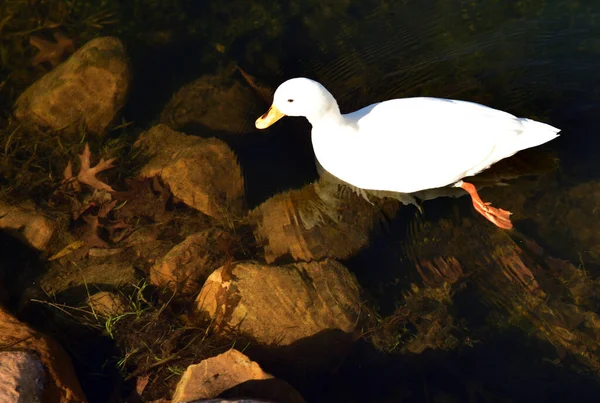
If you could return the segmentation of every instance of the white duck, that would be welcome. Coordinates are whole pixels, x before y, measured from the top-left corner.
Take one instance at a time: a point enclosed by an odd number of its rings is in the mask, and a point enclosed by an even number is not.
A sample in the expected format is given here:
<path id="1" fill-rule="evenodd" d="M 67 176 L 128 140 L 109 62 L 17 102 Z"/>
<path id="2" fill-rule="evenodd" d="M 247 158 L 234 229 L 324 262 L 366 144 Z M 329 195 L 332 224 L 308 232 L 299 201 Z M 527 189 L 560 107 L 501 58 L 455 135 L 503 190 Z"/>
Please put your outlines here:
<path id="1" fill-rule="evenodd" d="M 475 209 L 498 227 L 511 229 L 510 212 L 493 207 L 481 200 L 474 186 L 460 179 L 474 175 L 521 150 L 540 145 L 557 137 L 560 130 L 549 125 L 528 119 L 518 118 L 508 113 L 470 102 L 426 97 L 396 99 L 373 104 L 349 114 L 341 114 L 337 102 L 330 92 L 318 82 L 305 78 L 293 78 L 281 84 L 275 92 L 273 104 L 267 112 L 256 120 L 256 128 L 265 129 L 284 116 L 305 116 L 312 125 L 312 143 L 317 160 L 330 173 L 348 183 L 362 189 L 409 193 L 452 185 L 463 188 L 470 194 Z"/>

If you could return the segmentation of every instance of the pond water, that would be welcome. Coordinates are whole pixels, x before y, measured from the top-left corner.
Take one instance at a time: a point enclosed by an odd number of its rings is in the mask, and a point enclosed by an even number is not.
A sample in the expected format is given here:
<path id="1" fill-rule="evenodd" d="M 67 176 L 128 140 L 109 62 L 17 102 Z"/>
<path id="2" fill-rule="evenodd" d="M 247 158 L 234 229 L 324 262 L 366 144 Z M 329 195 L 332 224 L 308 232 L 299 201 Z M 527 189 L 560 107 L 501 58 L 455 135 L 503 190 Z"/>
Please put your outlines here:
<path id="1" fill-rule="evenodd" d="M 496 1 L 448 1 L 413 2 L 334 2 L 310 5 L 291 4 L 272 6 L 258 2 L 237 12 L 225 3 L 214 9 L 189 4 L 186 13 L 217 21 L 204 27 L 202 38 L 154 49 L 133 49 L 139 76 L 127 114 L 139 122 L 155 117 L 164 102 L 148 103 L 148 99 L 168 99 L 176 89 L 204 72 L 213 71 L 217 62 L 233 61 L 274 90 L 283 80 L 296 76 L 306 76 L 320 81 L 334 94 L 343 112 L 349 112 L 374 102 L 397 97 L 432 96 L 475 101 L 522 116 L 535 118 L 562 128 L 563 137 L 543 147 L 559 154 L 562 173 L 572 180 L 598 176 L 594 152 L 600 140 L 593 133 L 598 113 L 598 72 L 600 46 L 597 5 L 592 2 L 560 1 L 528 1 L 512 3 Z M 264 174 L 246 173 L 254 183 L 250 187 L 252 203 L 256 204 L 280 189 L 308 182 L 317 176 L 312 162 L 308 124 L 300 119 L 288 119 L 269 132 L 252 133 L 252 143 L 259 143 L 251 154 L 258 160 L 268 159 Z M 215 48 L 226 33 L 236 32 L 237 24 L 240 34 L 232 38 L 221 55 Z M 275 175 L 280 183 L 269 183 Z M 248 30 L 251 20 L 257 28 Z"/>
<path id="2" fill-rule="evenodd" d="M 598 236 L 578 237 L 575 233 L 595 233 L 597 198 L 587 202 L 569 199 L 578 185 L 588 183 L 599 188 L 600 102 L 600 3 L 592 1 L 493 1 L 426 0 L 418 2 L 401 1 L 323 2 L 303 6 L 294 2 L 278 5 L 254 1 L 249 8 L 204 15 L 207 19 L 220 17 L 224 28 L 241 21 L 255 21 L 256 26 L 233 38 L 222 58 L 234 62 L 271 90 L 288 78 L 300 75 L 318 80 L 333 93 L 344 113 L 372 103 L 396 97 L 429 96 L 476 101 L 520 116 L 534 118 L 563 129 L 561 137 L 532 152 L 521 153 L 503 163 L 503 170 L 524 166 L 505 186 L 488 190 L 495 205 L 514 208 L 515 200 L 526 197 L 525 207 L 515 210 L 516 231 L 534 240 L 555 257 L 564 259 L 598 277 L 598 257 L 588 252 Z M 400 359 L 373 352 L 368 346 L 359 347 L 336 376 L 315 382 L 313 400 L 342 385 L 354 401 L 414 401 L 595 401 L 600 388 L 595 378 L 551 364 L 557 354 L 549 342 L 532 341 L 525 332 L 509 327 L 486 334 L 484 342 L 464 351 L 438 355 L 431 353 Z M 417 277 L 410 258 L 424 250 L 418 246 L 444 218 L 458 223 L 461 216 L 474 216 L 468 199 L 441 198 L 424 203 L 424 216 L 410 206 L 391 219 L 383 232 L 373 234 L 371 246 L 346 262 L 384 315 L 393 313 L 399 297 Z M 304 119 L 285 119 L 266 132 L 249 131 L 236 147 L 246 176 L 249 203 L 254 207 L 279 191 L 297 188 L 317 178 L 309 136 L 310 126 Z M 166 101 L 174 89 L 207 70 L 206 52 L 213 53 L 221 33 L 215 27 L 200 41 L 194 41 L 138 59 L 146 77 L 162 77 L 162 88 L 140 83 L 133 95 L 141 100 L 127 111 L 132 118 L 143 119 L 158 112 L 141 101 L 151 91 L 154 97 L 162 93 Z M 484 292 L 471 284 L 455 301 L 454 308 L 470 327 L 486 321 L 494 308 Z M 493 252 L 489 243 L 480 242 L 480 233 L 456 224 L 465 245 L 462 258 L 475 260 Z M 549 172 L 535 169 L 539 156 L 558 157 L 558 166 Z M 590 220 L 560 219 L 578 210 Z M 441 243 L 429 250 L 430 256 L 447 253 Z M 409 384 L 412 396 L 400 396 L 401 386 Z M 451 391 L 456 400 L 446 397 L 444 390 Z M 578 243 L 583 239 L 589 239 L 592 245 Z"/>
<path id="3" fill-rule="evenodd" d="M 272 92 L 283 80 L 300 75 L 318 80 L 330 90 L 345 113 L 375 102 L 398 97 L 429 96 L 474 101 L 521 116 L 549 123 L 561 129 L 561 137 L 534 150 L 520 153 L 489 172 L 487 176 L 505 178 L 506 186 L 486 186 L 481 197 L 512 211 L 516 230 L 505 236 L 473 211 L 468 198 L 439 198 L 424 202 L 422 215 L 414 206 L 403 207 L 372 233 L 370 245 L 344 262 L 354 273 L 381 317 L 394 314 L 403 295 L 413 290 L 410 284 L 427 285 L 415 265 L 457 257 L 467 273 L 452 302 L 445 305 L 455 320 L 452 326 L 469 334 L 472 346 L 401 355 L 376 351 L 367 341 L 360 341 L 335 374 L 308 379 L 301 390 L 308 401 L 465 402 L 598 401 L 600 364 L 589 357 L 600 339 L 593 331 L 589 340 L 579 333 L 571 343 L 559 341 L 558 326 L 570 322 L 569 311 L 587 319 L 600 305 L 587 291 L 576 297 L 563 290 L 562 277 L 535 272 L 537 288 L 546 294 L 537 304 L 554 313 L 543 316 L 538 308 L 523 308 L 517 300 L 527 293 L 510 290 L 503 273 L 524 274 L 520 268 L 496 266 L 506 248 L 531 257 L 541 267 L 553 267 L 546 257 L 567 260 L 593 284 L 600 275 L 599 217 L 600 187 L 600 1 L 533 0 L 529 1 L 467 0 L 287 2 L 283 4 L 254 0 L 251 4 L 243 2 L 182 3 L 183 20 L 194 19 L 204 22 L 192 36 L 162 46 L 129 47 L 133 65 L 134 86 L 124 116 L 141 129 L 149 126 L 175 91 L 203 74 L 214 74 L 219 65 L 234 63 Z M 318 179 L 310 139 L 310 125 L 304 119 L 286 118 L 267 131 L 249 131 L 238 136 L 224 135 L 238 155 L 245 175 L 248 203 L 253 208 L 279 192 L 301 187 Z M 247 112 L 250 126 L 258 115 Z M 256 109 L 268 108 L 267 100 Z M 207 136 L 206 130 L 192 134 Z"/>
<path id="4" fill-rule="evenodd" d="M 592 1 L 493 1 L 427 0 L 418 2 L 400 1 L 324 2 L 302 5 L 294 2 L 278 5 L 256 2 L 238 12 L 222 3 L 222 12 L 188 9 L 207 19 L 219 18 L 225 30 L 242 21 L 254 21 L 256 26 L 237 35 L 225 50 L 221 60 L 233 61 L 271 90 L 286 79 L 297 76 L 314 78 L 326 86 L 337 99 L 343 113 L 372 103 L 396 97 L 429 96 L 476 101 L 520 116 L 534 118 L 563 129 L 561 137 L 532 152 L 525 152 L 504 162 L 502 170 L 521 167 L 506 186 L 488 190 L 495 205 L 510 208 L 523 195 L 529 202 L 515 212 L 516 231 L 533 239 L 556 257 L 568 259 L 576 266 L 586 268 L 592 277 L 600 275 L 597 257 L 587 254 L 591 244 L 578 244 L 581 239 L 599 240 L 597 236 L 577 237 L 573 232 L 595 232 L 599 220 L 589 202 L 569 201 L 569 190 L 585 183 L 594 183 L 598 190 L 600 135 L 600 3 Z M 551 363 L 558 355 L 549 341 L 533 341 L 526 332 L 509 326 L 480 336 L 486 340 L 470 349 L 443 353 L 430 353 L 400 358 L 374 352 L 368 345 L 360 345 L 334 377 L 313 380 L 311 400 L 325 400 L 330 390 L 332 399 L 340 399 L 339 389 L 347 389 L 347 401 L 538 401 L 596 401 L 600 386 L 595 378 Z M 419 245 L 444 219 L 459 223 L 461 216 L 474 217 L 468 198 L 442 198 L 424 203 L 424 216 L 410 206 L 391 218 L 384 230 L 374 234 L 370 246 L 346 262 L 379 307 L 381 315 L 391 314 L 410 283 L 417 278 L 411 257 L 424 251 Z M 254 207 L 278 192 L 301 187 L 317 178 L 309 135 L 310 125 L 303 119 L 285 119 L 266 132 L 248 131 L 236 148 L 246 176 L 249 204 Z M 222 33 L 214 24 L 200 41 L 192 41 L 147 54 L 139 53 L 140 79 L 127 114 L 138 121 L 155 116 L 162 104 L 149 105 L 142 101 L 150 94 L 167 99 L 176 88 L 212 68 L 205 54 L 214 54 Z M 477 280 L 456 298 L 453 308 L 471 329 L 487 321 L 494 308 Z M 457 224 L 465 251 L 451 252 L 474 261 L 494 251 L 478 232 Z M 539 157 L 558 157 L 558 166 L 551 171 L 535 169 Z M 579 221 L 557 219 L 572 213 L 574 208 L 592 216 L 580 227 Z M 441 242 L 416 259 L 425 259 L 446 253 Z"/>

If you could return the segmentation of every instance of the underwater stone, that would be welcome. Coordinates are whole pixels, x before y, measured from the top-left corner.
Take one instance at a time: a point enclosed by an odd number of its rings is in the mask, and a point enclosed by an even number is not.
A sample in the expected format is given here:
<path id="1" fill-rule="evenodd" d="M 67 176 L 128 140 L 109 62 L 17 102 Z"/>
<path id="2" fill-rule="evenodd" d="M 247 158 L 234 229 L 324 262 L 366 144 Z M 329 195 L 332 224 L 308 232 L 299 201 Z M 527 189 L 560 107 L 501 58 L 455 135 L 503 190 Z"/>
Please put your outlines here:
<path id="1" fill-rule="evenodd" d="M 353 334 L 357 329 L 361 304 L 359 286 L 354 276 L 341 264 L 334 260 L 329 259 L 319 262 L 301 263 L 279 266 L 272 266 L 246 262 L 222 266 L 209 277 L 196 300 L 196 309 L 198 313 L 208 315 L 216 327 L 223 330 L 234 329 L 264 345 L 279 346 L 286 346 L 303 339 L 330 331 L 334 333 Z"/>
<path id="2" fill-rule="evenodd" d="M 216 132 L 239 133 L 253 132 L 255 115 L 260 114 L 263 107 L 262 103 L 253 89 L 241 79 L 236 79 L 234 69 L 230 74 L 226 72 L 220 75 L 205 75 L 181 88 L 166 105 L 160 116 L 160 122 L 166 124 L 176 130 L 184 130 L 199 126 Z"/>
<path id="3" fill-rule="evenodd" d="M 597 210 L 600 203 L 600 181 L 590 181 L 578 184 L 566 190 L 557 188 L 554 192 L 546 192 L 543 197 L 539 199 L 532 209 L 531 215 L 537 226 L 540 238 L 556 252 L 564 253 L 570 260 L 582 262 L 586 264 L 600 264 L 600 215 Z"/>
<path id="4" fill-rule="evenodd" d="M 296 190 L 292 190 L 275 195 L 258 206 L 249 213 L 249 220 L 253 227 L 256 238 L 264 247 L 264 255 L 267 262 L 272 263 L 285 256 L 291 256 L 294 260 L 308 261 L 326 258 L 346 259 L 368 245 L 372 231 L 384 216 L 381 211 L 385 210 L 391 216 L 400 206 L 395 200 L 372 200 L 379 205 L 375 206 L 349 189 L 338 189 L 337 184 L 326 183 L 322 180 Z"/>

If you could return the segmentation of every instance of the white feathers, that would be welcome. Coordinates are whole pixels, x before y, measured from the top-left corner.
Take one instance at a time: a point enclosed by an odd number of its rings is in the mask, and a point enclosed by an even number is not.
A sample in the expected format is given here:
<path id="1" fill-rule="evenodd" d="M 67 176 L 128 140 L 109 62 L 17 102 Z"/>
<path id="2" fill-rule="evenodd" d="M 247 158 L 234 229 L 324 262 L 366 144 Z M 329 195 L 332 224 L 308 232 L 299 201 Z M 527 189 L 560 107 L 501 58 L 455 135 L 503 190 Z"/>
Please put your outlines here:
<path id="1" fill-rule="evenodd" d="M 558 137 L 559 129 L 546 124 L 527 119 L 520 119 L 508 113 L 470 102 L 425 97 L 397 99 L 371 105 L 350 114 L 342 115 L 334 98 L 320 83 L 304 78 L 296 78 L 285 82 L 276 91 L 273 105 L 288 116 L 305 116 L 312 125 L 312 138 L 315 155 L 324 169 L 345 182 L 363 189 L 409 193 L 453 184 L 466 176 L 474 175 L 498 161 L 524 149 L 537 146 Z"/>

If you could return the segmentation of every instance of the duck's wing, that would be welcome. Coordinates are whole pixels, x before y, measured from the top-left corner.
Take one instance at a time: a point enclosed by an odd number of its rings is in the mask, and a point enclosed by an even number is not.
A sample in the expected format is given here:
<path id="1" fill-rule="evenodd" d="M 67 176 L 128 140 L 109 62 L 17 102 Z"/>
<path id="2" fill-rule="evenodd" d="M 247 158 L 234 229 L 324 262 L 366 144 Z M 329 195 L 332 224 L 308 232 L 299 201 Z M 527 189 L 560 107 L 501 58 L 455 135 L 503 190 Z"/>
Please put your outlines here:
<path id="1" fill-rule="evenodd" d="M 373 105 L 345 116 L 357 126 L 359 135 L 347 144 L 345 151 L 354 160 L 354 165 L 345 167 L 355 185 L 369 189 L 390 190 L 404 192 L 411 192 L 448 185 L 475 171 L 484 169 L 497 160 L 497 148 L 504 145 L 521 132 L 523 127 L 521 121 L 513 115 L 474 103 L 434 98 L 409 98 L 388 101 Z"/>

